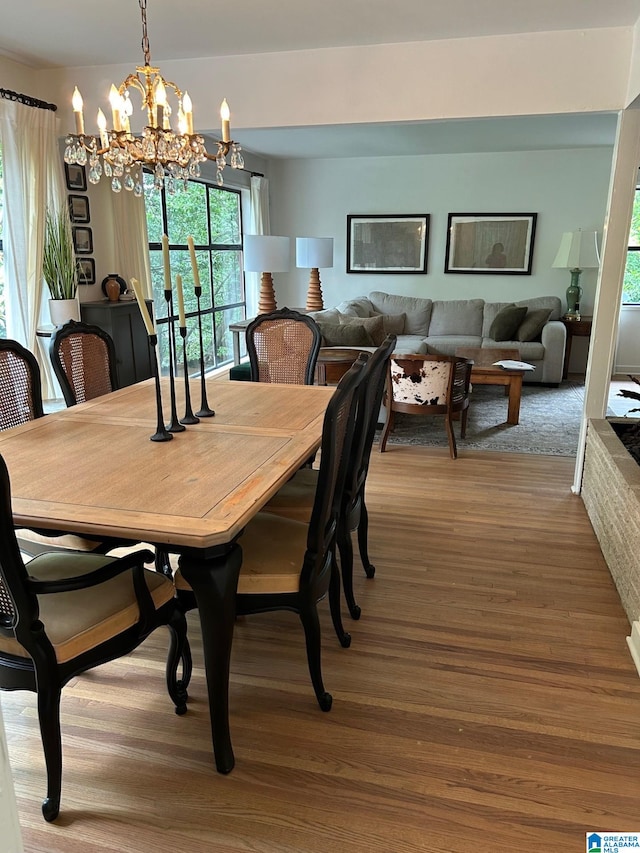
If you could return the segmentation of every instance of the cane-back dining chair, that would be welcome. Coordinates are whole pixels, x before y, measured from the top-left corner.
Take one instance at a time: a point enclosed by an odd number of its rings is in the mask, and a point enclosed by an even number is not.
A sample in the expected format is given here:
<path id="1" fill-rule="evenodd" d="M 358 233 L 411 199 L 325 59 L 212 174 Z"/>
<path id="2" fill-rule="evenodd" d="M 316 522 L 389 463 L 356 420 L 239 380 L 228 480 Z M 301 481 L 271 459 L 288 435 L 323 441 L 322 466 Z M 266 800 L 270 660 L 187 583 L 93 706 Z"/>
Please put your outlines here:
<path id="1" fill-rule="evenodd" d="M 393 430 L 395 412 L 424 416 L 435 415 L 444 417 L 451 458 L 457 458 L 457 448 L 453 427 L 453 415 L 459 413 L 461 438 L 465 438 L 469 400 L 471 364 L 466 358 L 442 355 L 423 355 L 412 354 L 394 356 L 390 359 L 386 396 L 387 417 L 380 440 L 379 450 L 384 453 L 389 433 Z"/>
<path id="2" fill-rule="evenodd" d="M 37 693 L 38 716 L 47 772 L 47 795 L 42 807 L 44 818 L 51 822 L 59 814 L 62 782 L 62 748 L 60 718 L 61 690 L 70 679 L 87 670 L 125 655 L 137 647 L 156 628 L 167 625 L 171 638 L 166 671 L 167 688 L 178 714 L 185 714 L 190 671 L 186 669 L 178 680 L 178 662 L 190 660 L 184 612 L 178 604 L 172 582 L 159 573 L 145 569 L 144 564 L 153 560 L 152 551 L 140 550 L 119 559 L 108 556 L 73 552 L 43 554 L 31 560 L 26 571 L 13 528 L 9 474 L 4 460 L 0 455 L 0 690 L 30 690 Z"/>
<path id="3" fill-rule="evenodd" d="M 8 339 L 0 339 L 0 429 L 5 430 L 44 416 L 41 386 L 41 372 L 35 356 L 18 342 Z M 70 534 L 57 534 L 50 532 L 21 529 L 16 532 L 21 551 L 28 556 L 35 556 L 45 550 L 52 549 L 74 549 L 84 551 L 100 551 L 102 543 L 91 539 Z"/>
<path id="4" fill-rule="evenodd" d="M 246 343 L 251 371 L 251 381 L 296 384 L 313 384 L 316 364 L 321 342 L 320 328 L 311 317 L 287 308 L 283 308 L 270 313 L 259 315 L 246 328 Z"/>
<path id="5" fill-rule="evenodd" d="M 365 488 L 372 446 L 375 435 L 390 358 L 397 341 L 396 335 L 389 335 L 370 357 L 365 368 L 362 382 L 359 387 L 357 420 L 352 449 L 348 462 L 343 501 L 339 521 L 337 540 L 340 557 L 340 567 L 345 597 L 350 614 L 355 620 L 361 616 L 361 608 L 356 604 L 353 587 L 353 553 L 351 534 L 357 530 L 360 555 L 367 578 L 373 578 L 375 571 L 368 554 L 368 513 L 365 500 Z M 318 470 L 305 468 L 298 471 L 276 494 L 265 506 L 264 510 L 284 517 L 309 522 L 318 481 Z"/>
<path id="6" fill-rule="evenodd" d="M 43 407 L 41 387 L 41 372 L 35 356 L 18 342 L 10 339 L 0 339 L 0 430 L 4 430 L 43 416 Z"/>
<path id="7" fill-rule="evenodd" d="M 116 359 L 115 345 L 109 334 L 99 327 L 71 320 L 67 323 L 56 328 L 50 342 L 50 356 L 54 372 L 60 384 L 67 406 L 72 406 L 117 390 Z"/>
<path id="8" fill-rule="evenodd" d="M 330 711 L 333 697 L 324 689 L 321 667 L 321 635 L 317 604 L 328 592 L 334 625 L 343 645 L 347 646 L 351 640 L 339 623 L 340 581 L 335 554 L 336 534 L 346 471 L 345 461 L 349 455 L 354 433 L 358 385 L 362 381 L 367 354 L 362 354 L 341 380 L 327 407 L 323 424 L 320 465 L 315 499 L 309 524 L 260 512 L 248 523 L 239 540 L 242 552 L 242 560 L 236 596 L 236 614 L 243 615 L 279 610 L 289 610 L 298 614 L 304 630 L 309 671 L 317 700 L 322 711 Z M 179 569 L 175 577 L 178 596 L 187 610 L 197 603 Z"/>

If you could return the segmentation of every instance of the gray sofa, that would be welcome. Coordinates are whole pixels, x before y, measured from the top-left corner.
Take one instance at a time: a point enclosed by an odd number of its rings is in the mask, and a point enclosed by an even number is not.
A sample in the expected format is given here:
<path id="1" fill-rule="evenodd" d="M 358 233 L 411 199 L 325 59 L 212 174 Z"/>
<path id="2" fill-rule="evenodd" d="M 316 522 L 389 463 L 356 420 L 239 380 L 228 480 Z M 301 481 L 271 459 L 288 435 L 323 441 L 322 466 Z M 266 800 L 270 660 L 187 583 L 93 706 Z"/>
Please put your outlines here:
<path id="1" fill-rule="evenodd" d="M 535 370 L 526 374 L 525 381 L 555 385 L 561 383 L 567 330 L 561 320 L 561 300 L 554 296 L 537 297 L 512 303 L 486 302 L 482 299 L 454 300 L 435 300 L 389 294 L 374 290 L 368 296 L 347 300 L 335 307 L 310 314 L 320 325 L 327 344 L 345 345 L 341 335 L 332 340 L 336 327 L 359 323 L 371 332 L 372 344 L 378 345 L 381 325 L 385 333 L 398 334 L 397 352 L 408 353 L 434 352 L 453 355 L 457 347 L 514 348 L 519 350 L 521 360 L 534 365 Z M 512 339 L 496 340 L 490 336 L 491 328 L 509 315 L 522 317 Z M 518 312 L 513 310 L 514 305 L 524 310 Z"/>

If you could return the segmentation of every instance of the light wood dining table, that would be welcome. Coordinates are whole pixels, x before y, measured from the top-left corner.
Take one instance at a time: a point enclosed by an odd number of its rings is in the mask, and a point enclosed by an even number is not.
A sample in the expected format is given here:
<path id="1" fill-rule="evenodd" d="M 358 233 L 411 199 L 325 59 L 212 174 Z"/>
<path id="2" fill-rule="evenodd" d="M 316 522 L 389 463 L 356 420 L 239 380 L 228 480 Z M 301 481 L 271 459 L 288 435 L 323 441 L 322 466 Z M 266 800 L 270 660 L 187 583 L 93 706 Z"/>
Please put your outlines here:
<path id="1" fill-rule="evenodd" d="M 70 532 L 98 538 L 111 537 L 151 543 L 179 555 L 179 567 L 194 591 L 200 615 L 216 767 L 225 774 L 234 767 L 228 712 L 229 676 L 237 583 L 242 561 L 241 536 L 244 527 L 286 480 L 315 452 L 320 443 L 324 413 L 334 388 L 214 380 L 207 382 L 207 398 L 216 416 L 202 419 L 165 443 L 149 441 L 156 427 L 156 400 L 153 380 L 149 380 L 0 433 L 0 451 L 9 468 L 15 526 Z M 180 417 L 184 410 L 182 383 L 176 383 L 176 407 Z M 169 399 L 167 381 L 162 381 L 164 401 Z"/>

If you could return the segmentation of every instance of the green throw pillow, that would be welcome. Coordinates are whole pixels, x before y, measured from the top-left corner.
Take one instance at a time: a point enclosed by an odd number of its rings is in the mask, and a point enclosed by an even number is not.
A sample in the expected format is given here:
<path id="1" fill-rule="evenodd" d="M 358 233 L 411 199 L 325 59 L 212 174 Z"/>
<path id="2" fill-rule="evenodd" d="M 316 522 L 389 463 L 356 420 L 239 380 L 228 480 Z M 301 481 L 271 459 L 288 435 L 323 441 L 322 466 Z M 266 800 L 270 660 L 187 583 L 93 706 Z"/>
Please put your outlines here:
<path id="1" fill-rule="evenodd" d="M 356 347 L 363 346 L 370 347 L 374 345 L 371 336 L 365 327 L 359 324 L 341 324 L 318 322 L 319 327 L 323 338 L 323 346 L 335 346 Z"/>
<path id="2" fill-rule="evenodd" d="M 383 316 L 379 315 L 369 318 L 363 318 L 353 317 L 339 313 L 339 320 L 340 324 L 362 326 L 369 334 L 375 347 L 380 346 L 385 338 L 385 332 Z"/>
<path id="3" fill-rule="evenodd" d="M 537 309 L 535 310 L 529 310 L 517 330 L 515 339 L 521 342 L 535 341 L 538 338 L 551 313 L 551 309 Z"/>
<path id="4" fill-rule="evenodd" d="M 404 329 L 406 318 L 405 312 L 400 314 L 389 314 L 373 315 L 376 316 L 381 316 L 383 321 L 383 326 L 385 335 L 400 335 L 404 333 Z"/>
<path id="5" fill-rule="evenodd" d="M 496 341 L 501 341 L 516 340 L 516 334 L 527 313 L 527 307 L 519 307 L 514 304 L 505 307 L 497 314 L 492 323 L 489 330 L 489 337 Z"/>

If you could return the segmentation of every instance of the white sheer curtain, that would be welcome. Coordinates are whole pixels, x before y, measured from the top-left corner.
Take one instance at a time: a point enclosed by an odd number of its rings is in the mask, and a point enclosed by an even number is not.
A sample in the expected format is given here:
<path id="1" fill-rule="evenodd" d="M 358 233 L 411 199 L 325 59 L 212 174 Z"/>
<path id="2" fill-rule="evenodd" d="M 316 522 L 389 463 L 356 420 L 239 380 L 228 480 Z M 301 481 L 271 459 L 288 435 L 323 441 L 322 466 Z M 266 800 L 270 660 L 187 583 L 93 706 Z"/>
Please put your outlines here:
<path id="1" fill-rule="evenodd" d="M 259 235 L 270 235 L 269 204 L 269 183 L 266 177 L 252 175 L 250 181 L 250 213 L 248 234 Z M 260 273 L 245 272 L 247 316 L 252 317 L 257 313 L 260 276 Z"/>
<path id="2" fill-rule="evenodd" d="M 19 341 L 36 355 L 42 371 L 42 389 L 44 398 L 52 397 L 52 377 L 46 339 L 36 338 L 37 325 L 48 320 L 42 273 L 42 260 L 47 207 L 65 204 L 61 161 L 56 132 L 56 117 L 53 111 L 24 105 L 16 101 L 0 99 L 0 136 L 3 152 L 4 196 L 4 226 L 3 241 L 5 276 L 5 297 L 7 336 Z"/>
<path id="3" fill-rule="evenodd" d="M 128 288 L 131 277 L 135 277 L 141 284 L 146 297 L 152 298 L 147 224 L 144 197 L 137 198 L 130 192 L 114 193 L 110 191 L 109 196 L 112 205 L 114 229 L 114 266 L 126 280 Z"/>

